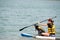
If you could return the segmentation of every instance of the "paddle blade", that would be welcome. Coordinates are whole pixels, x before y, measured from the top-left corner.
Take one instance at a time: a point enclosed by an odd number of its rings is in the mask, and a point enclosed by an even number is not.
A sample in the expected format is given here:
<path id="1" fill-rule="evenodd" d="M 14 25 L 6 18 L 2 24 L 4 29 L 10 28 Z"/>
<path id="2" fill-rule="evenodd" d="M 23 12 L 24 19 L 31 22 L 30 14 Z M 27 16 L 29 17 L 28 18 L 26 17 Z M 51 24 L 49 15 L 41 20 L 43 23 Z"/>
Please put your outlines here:
<path id="1" fill-rule="evenodd" d="M 22 29 L 18 30 L 20 31 L 24 30 Z"/>
<path id="2" fill-rule="evenodd" d="M 20 31 L 21 31 L 26 28 L 28 27 L 25 27 L 19 30 Z"/>

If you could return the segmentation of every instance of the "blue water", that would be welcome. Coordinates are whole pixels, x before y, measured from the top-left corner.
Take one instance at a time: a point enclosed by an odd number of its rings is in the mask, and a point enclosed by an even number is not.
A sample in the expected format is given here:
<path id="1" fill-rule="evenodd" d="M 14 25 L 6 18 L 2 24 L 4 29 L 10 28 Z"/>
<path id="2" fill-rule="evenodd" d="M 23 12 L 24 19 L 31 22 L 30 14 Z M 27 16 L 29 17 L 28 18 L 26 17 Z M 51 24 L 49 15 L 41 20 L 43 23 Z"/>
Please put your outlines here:
<path id="1" fill-rule="evenodd" d="M 56 29 L 56 36 L 59 37 L 60 37 L 60 31 L 59 33 L 60 27 L 60 17 L 59 19 L 60 15 L 60 1 L 58 1 L 54 0 L 56 1 L 52 0 L 51 1 L 45 0 L 0 0 L 0 40 L 26 40 L 24 39 L 29 40 L 33 40 L 35 39 L 30 39 L 24 38 L 20 36 L 20 33 L 24 32 L 27 33 L 36 34 L 34 27 L 30 27 L 26 29 L 24 29 L 24 30 L 20 32 L 19 29 L 24 28 L 22 27 L 27 26 L 35 23 L 39 21 L 41 21 L 48 18 L 52 17 L 57 16 L 57 18 L 53 19 L 55 21 Z M 45 21 L 44 23 L 46 23 Z M 46 31 L 46 28 L 45 29 Z"/>

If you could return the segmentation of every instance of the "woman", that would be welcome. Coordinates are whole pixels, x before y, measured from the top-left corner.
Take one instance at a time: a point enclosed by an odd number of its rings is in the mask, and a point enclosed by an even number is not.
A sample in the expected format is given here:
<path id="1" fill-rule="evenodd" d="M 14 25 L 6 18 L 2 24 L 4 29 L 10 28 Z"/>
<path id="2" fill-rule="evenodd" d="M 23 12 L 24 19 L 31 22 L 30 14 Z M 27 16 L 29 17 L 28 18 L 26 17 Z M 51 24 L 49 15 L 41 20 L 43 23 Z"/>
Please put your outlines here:
<path id="1" fill-rule="evenodd" d="M 45 26 L 49 27 L 48 28 L 48 32 L 44 33 L 41 34 L 45 36 L 50 36 L 55 37 L 55 28 L 54 21 L 52 19 L 48 19 L 48 23 L 46 24 L 41 24 L 40 22 L 40 25 Z"/>

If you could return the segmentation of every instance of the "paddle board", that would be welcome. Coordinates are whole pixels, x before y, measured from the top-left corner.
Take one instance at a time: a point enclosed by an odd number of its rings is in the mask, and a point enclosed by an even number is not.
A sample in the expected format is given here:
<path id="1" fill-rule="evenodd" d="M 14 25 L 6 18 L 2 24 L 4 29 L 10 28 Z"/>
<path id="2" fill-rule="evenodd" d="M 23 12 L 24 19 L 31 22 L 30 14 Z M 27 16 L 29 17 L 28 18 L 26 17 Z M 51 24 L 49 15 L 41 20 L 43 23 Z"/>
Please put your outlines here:
<path id="1" fill-rule="evenodd" d="M 21 36 L 25 37 L 29 37 L 32 38 L 30 37 L 34 38 L 45 39 L 53 39 L 54 40 L 55 38 L 56 37 L 52 37 L 42 36 L 37 36 L 39 35 L 35 36 L 30 34 L 25 33 L 21 33 Z"/>

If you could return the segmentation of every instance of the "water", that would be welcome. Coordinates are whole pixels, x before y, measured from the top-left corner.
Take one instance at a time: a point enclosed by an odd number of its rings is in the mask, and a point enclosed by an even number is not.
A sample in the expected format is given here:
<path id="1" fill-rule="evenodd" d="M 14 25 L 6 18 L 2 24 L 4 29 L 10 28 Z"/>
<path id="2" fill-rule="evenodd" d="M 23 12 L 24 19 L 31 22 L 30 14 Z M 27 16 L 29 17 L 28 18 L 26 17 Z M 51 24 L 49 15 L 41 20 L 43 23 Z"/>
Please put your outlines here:
<path id="1" fill-rule="evenodd" d="M 51 1 L 45 0 L 46 1 L 42 0 L 0 0 L 0 40 L 36 40 L 32 38 L 25 38 L 20 36 L 20 33 L 24 32 L 27 33 L 36 34 L 35 30 L 34 32 L 34 27 L 30 27 L 20 32 L 19 29 L 23 28 L 25 26 L 30 25 L 39 21 L 41 21 L 48 18 L 52 17 L 57 16 L 57 18 L 52 20 L 56 21 L 55 22 L 56 28 L 56 36 L 59 37 L 60 37 L 60 31 L 59 33 L 60 27 L 60 17 L 59 19 L 60 15 L 60 1 L 58 0 L 59 1 L 54 0 L 56 1 L 52 0 Z M 46 22 L 45 21 L 45 23 L 46 23 Z M 46 31 L 46 28 L 45 29 Z M 37 40 L 38 40 L 38 39 L 37 38 Z"/>

